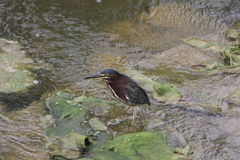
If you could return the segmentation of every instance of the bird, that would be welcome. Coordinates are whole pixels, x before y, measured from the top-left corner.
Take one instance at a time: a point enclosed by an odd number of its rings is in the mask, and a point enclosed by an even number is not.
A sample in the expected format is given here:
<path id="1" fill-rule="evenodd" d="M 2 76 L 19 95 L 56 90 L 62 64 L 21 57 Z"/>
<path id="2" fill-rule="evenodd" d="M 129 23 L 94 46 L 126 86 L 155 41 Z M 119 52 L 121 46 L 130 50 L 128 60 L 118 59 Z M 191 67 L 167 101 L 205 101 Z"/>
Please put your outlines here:
<path id="1" fill-rule="evenodd" d="M 115 70 L 111 69 L 106 69 L 95 75 L 93 75 L 83 78 L 86 79 L 100 78 L 104 79 L 109 89 L 114 97 L 119 100 L 123 103 L 128 106 L 128 107 L 123 114 L 124 116 L 130 108 L 130 107 L 134 107 L 132 125 L 134 125 L 135 118 L 136 114 L 136 108 L 133 106 L 137 106 L 146 104 L 151 107 L 150 102 L 150 101 L 146 92 L 143 88 L 140 87 L 140 85 L 129 77 Z"/>

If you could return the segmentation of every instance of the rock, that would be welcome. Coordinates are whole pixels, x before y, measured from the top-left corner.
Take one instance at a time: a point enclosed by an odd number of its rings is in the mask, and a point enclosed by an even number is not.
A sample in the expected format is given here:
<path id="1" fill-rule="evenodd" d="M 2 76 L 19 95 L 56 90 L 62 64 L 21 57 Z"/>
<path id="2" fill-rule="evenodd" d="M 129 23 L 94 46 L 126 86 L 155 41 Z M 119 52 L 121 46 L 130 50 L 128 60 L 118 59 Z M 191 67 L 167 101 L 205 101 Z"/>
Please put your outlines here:
<path id="1" fill-rule="evenodd" d="M 240 106 L 240 88 L 239 88 L 237 89 L 236 89 L 234 93 L 229 96 L 223 99 L 226 101 L 226 102 L 232 104 L 236 106 Z"/>
<path id="2" fill-rule="evenodd" d="M 63 138 L 58 137 L 58 141 L 47 143 L 45 147 L 50 155 L 51 155 L 52 159 L 57 159 L 55 160 L 62 159 L 75 159 L 80 158 L 80 155 L 82 155 L 82 150 L 85 149 L 86 149 L 86 147 L 92 144 L 93 144 L 93 140 L 90 138 L 83 135 L 81 135 L 74 133 L 71 132 Z"/>
<path id="3" fill-rule="evenodd" d="M 170 160 L 173 155 L 174 148 L 168 145 L 164 135 L 160 133 L 148 132 L 142 132 L 140 133 L 136 133 L 123 135 L 107 142 L 99 145 L 96 145 L 90 152 L 90 158 L 97 159 L 119 160 L 127 159 L 136 160 L 143 159 L 147 159 Z"/>
<path id="4" fill-rule="evenodd" d="M 89 122 L 92 127 L 93 128 L 100 131 L 107 131 L 107 127 L 97 118 L 95 117 L 96 118 L 91 118 L 89 121 Z"/>
<path id="5" fill-rule="evenodd" d="M 113 106 L 111 105 L 118 103 L 114 101 L 109 101 L 97 98 L 92 97 L 88 97 L 88 98 L 83 99 L 80 103 L 86 108 L 90 110 L 97 116 L 105 116 L 109 114 L 108 110 Z"/>
<path id="6" fill-rule="evenodd" d="M 206 48 L 212 45 L 210 44 L 212 43 L 208 43 L 202 40 L 193 38 L 192 39 L 188 39 L 184 41 L 194 47 L 201 48 Z"/>
<path id="7" fill-rule="evenodd" d="M 78 134 L 71 132 L 63 138 L 59 138 L 60 141 L 63 148 L 70 148 L 74 150 L 86 149 L 86 147 L 92 144 L 93 144 L 93 140 L 90 138 L 86 136 Z"/>
<path id="8" fill-rule="evenodd" d="M 188 107 L 197 111 L 206 111 L 207 113 L 214 114 L 222 114 L 222 109 L 221 107 L 216 105 L 208 104 L 197 102 L 189 101 L 185 101 L 187 102 L 180 102 L 177 104 L 182 104 L 185 106 L 183 107 Z"/>
<path id="9" fill-rule="evenodd" d="M 58 142 L 51 142 L 47 144 L 46 144 L 45 148 L 46 148 L 48 152 L 51 157 L 51 159 L 56 160 L 60 160 L 75 159 L 80 157 L 81 153 L 81 152 L 77 150 L 73 150 L 68 148 L 62 148 L 60 143 Z"/>
<path id="10" fill-rule="evenodd" d="M 31 73 L 28 69 L 28 68 L 32 68 L 31 62 L 33 64 L 33 60 L 29 58 L 27 58 L 21 48 L 20 44 L 17 42 L 12 41 L 8 41 L 4 39 L 0 39 L 0 93 L 0 98 L 4 101 L 21 101 L 18 99 L 29 99 L 28 96 L 33 96 L 29 93 L 29 89 L 30 89 L 37 86 L 39 82 L 37 80 L 34 74 Z M 28 93 L 31 95 L 24 95 Z"/>
<path id="11" fill-rule="evenodd" d="M 48 97 L 45 102 L 47 107 L 52 115 L 56 120 L 56 126 L 54 127 L 50 127 L 45 130 L 46 135 L 54 139 L 57 137 L 63 137 L 67 135 L 68 133 L 73 131 L 76 133 L 83 134 L 83 135 L 88 133 L 91 128 L 88 124 L 84 123 L 84 121 L 86 121 L 85 115 L 89 114 L 87 110 L 85 108 L 81 107 L 80 103 L 73 103 L 74 99 L 78 97 L 69 92 L 65 91 L 57 91 L 49 95 L 49 99 Z"/>
<path id="12" fill-rule="evenodd" d="M 28 91 L 28 88 L 34 85 L 35 85 L 35 80 L 33 76 L 30 71 L 26 70 L 23 71 L 19 70 L 11 70 L 13 71 L 7 70 L 3 70 L 1 67 L 0 72 L 0 93 L 6 93 L 4 94 L 15 93 L 20 93 Z"/>
<path id="13" fill-rule="evenodd" d="M 168 134 L 168 139 L 172 146 L 175 147 L 182 147 L 182 148 L 187 145 L 187 144 L 186 140 L 180 132 L 174 131 Z"/>
<path id="14" fill-rule="evenodd" d="M 53 116 L 49 114 L 45 115 L 44 117 L 42 117 L 40 121 L 42 122 L 39 124 L 39 125 L 43 127 L 45 129 L 51 126 L 54 126 L 55 122 L 56 122 Z"/>
<path id="15" fill-rule="evenodd" d="M 181 155 L 188 156 L 193 153 L 191 149 L 191 146 L 189 145 L 187 145 L 183 148 L 178 147 L 175 149 L 175 153 L 177 153 Z"/>
<path id="16" fill-rule="evenodd" d="M 217 68 L 219 66 L 219 62 L 214 60 L 208 60 L 204 62 L 203 61 L 203 65 L 205 65 L 207 70 L 211 70 Z"/>
<path id="17" fill-rule="evenodd" d="M 232 41 L 236 41 L 238 38 L 239 34 L 237 30 L 235 29 L 228 29 L 226 33 L 226 38 Z"/>
<path id="18" fill-rule="evenodd" d="M 182 97 L 181 93 L 179 92 L 175 86 L 171 84 L 161 83 L 155 83 L 154 88 L 156 92 L 159 96 L 158 100 L 165 103 L 166 104 L 176 104 Z"/>
<path id="19" fill-rule="evenodd" d="M 114 126 L 118 125 L 125 120 L 121 118 L 114 118 L 116 119 L 112 119 L 107 122 L 108 127 L 109 126 L 113 125 Z"/>
<path id="20" fill-rule="evenodd" d="M 210 53 L 214 53 L 219 54 L 226 46 L 233 45 L 231 44 L 219 44 L 206 42 L 202 40 L 198 39 L 190 38 L 192 39 L 186 39 L 185 42 L 190 45 L 194 47 L 198 47 L 196 48 L 200 49 L 205 52 Z"/>

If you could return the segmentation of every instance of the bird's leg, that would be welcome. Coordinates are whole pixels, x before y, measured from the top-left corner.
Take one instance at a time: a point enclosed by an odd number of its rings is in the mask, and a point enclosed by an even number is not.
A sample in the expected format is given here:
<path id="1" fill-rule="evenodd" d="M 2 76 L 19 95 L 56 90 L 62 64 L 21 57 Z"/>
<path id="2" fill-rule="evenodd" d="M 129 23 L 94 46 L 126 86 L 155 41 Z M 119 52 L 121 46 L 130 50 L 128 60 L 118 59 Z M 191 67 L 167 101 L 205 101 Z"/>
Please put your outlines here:
<path id="1" fill-rule="evenodd" d="M 134 125 L 135 123 L 135 119 L 136 113 L 137 111 L 135 106 L 134 108 L 133 117 L 132 124 L 130 125 Z"/>
<path id="2" fill-rule="evenodd" d="M 132 106 L 128 106 L 127 110 L 124 112 L 122 116 L 124 116 L 130 108 Z"/>

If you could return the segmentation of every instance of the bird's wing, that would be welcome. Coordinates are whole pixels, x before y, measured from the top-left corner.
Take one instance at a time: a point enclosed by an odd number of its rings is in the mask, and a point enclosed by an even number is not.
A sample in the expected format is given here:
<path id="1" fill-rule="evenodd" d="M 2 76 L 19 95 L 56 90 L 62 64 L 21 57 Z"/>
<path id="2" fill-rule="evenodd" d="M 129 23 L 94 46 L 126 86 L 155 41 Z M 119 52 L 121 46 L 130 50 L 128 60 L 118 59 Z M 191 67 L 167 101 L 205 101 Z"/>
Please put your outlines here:
<path id="1" fill-rule="evenodd" d="M 126 85 L 126 91 L 128 92 L 127 97 L 132 104 L 133 105 L 147 104 L 150 105 L 150 102 L 146 92 L 135 82 L 133 80 L 129 80 L 131 81 Z"/>

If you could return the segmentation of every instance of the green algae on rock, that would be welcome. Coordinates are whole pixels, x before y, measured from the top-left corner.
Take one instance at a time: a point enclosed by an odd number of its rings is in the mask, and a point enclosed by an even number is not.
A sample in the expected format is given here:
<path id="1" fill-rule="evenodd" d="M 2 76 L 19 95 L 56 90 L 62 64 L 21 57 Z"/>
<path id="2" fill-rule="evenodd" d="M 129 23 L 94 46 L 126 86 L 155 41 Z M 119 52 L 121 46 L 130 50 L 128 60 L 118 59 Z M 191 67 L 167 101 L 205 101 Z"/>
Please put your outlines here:
<path id="1" fill-rule="evenodd" d="M 54 117 L 56 120 L 57 127 L 51 127 L 46 129 L 45 132 L 49 137 L 55 138 L 58 136 L 62 137 L 66 135 L 70 132 L 73 131 L 77 133 L 84 134 L 88 133 L 89 129 L 90 131 L 90 126 L 84 123 L 83 123 L 86 119 L 85 117 L 88 113 L 86 109 L 80 106 L 80 103 L 71 104 L 75 97 L 76 96 L 71 93 L 66 91 L 58 91 L 53 93 L 52 93 L 46 101 L 46 105 L 50 112 Z"/>
<path id="2" fill-rule="evenodd" d="M 21 47 L 19 43 L 18 42 L 8 41 L 4 39 L 0 39 L 0 93 L 5 94 L 16 93 L 20 93 L 28 91 L 28 88 L 38 84 L 38 81 L 37 81 L 35 76 L 28 70 L 29 64 L 33 63 L 33 59 L 27 58 L 21 49 Z"/>
<path id="3" fill-rule="evenodd" d="M 175 86 L 171 84 L 161 83 L 155 83 L 154 88 L 156 92 L 160 97 L 159 98 L 162 102 L 166 103 L 171 104 L 177 103 L 182 96 Z"/>
<path id="4" fill-rule="evenodd" d="M 141 160 L 151 159 L 156 160 L 154 159 L 163 160 L 171 160 L 173 155 L 174 149 L 173 147 L 172 147 L 168 144 L 164 135 L 160 133 L 150 132 L 139 132 L 141 133 L 136 133 L 123 135 L 116 138 L 105 143 L 96 146 L 90 151 L 90 155 L 89 157 L 94 159 L 97 160 L 106 160 L 104 159 L 113 160 Z"/>

